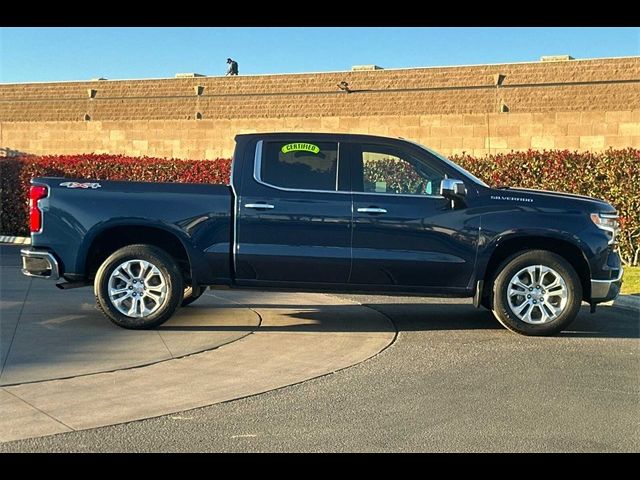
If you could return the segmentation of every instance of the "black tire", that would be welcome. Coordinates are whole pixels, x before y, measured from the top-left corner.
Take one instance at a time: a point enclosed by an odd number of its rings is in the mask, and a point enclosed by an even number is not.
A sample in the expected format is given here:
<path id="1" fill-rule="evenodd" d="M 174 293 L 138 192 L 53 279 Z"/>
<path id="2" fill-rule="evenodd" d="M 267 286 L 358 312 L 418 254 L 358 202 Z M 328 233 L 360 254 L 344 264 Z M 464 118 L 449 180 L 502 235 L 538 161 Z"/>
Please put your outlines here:
<path id="1" fill-rule="evenodd" d="M 192 286 L 189 286 L 184 289 L 184 295 L 181 304 L 182 307 L 186 307 L 194 302 L 202 296 L 206 290 L 206 287 L 202 286 L 197 287 L 195 294 Z"/>
<path id="2" fill-rule="evenodd" d="M 505 260 L 498 269 L 493 286 L 492 296 L 493 306 L 492 311 L 500 323 L 508 329 L 519 334 L 534 336 L 549 336 L 557 333 L 564 329 L 575 320 L 580 308 L 582 300 L 582 287 L 579 277 L 571 264 L 562 257 L 554 253 L 543 250 L 534 250 L 516 254 Z M 511 279 L 525 267 L 540 265 L 553 269 L 562 279 L 566 285 L 567 298 L 564 307 L 554 319 L 549 315 L 550 320 L 544 323 L 534 324 L 521 320 L 509 304 L 508 291 Z M 524 316 L 531 309 L 530 316 L 538 315 L 532 320 L 541 320 L 543 312 L 552 312 L 555 307 L 560 307 L 561 303 L 559 296 L 544 299 L 540 302 L 540 292 L 545 292 L 543 283 L 540 291 L 526 289 L 523 296 L 512 296 L 513 301 L 522 301 L 517 306 L 524 305 L 528 301 L 526 295 L 531 295 L 530 301 L 537 304 L 524 307 Z M 548 284 L 546 275 L 543 279 Z M 554 278 L 553 273 L 549 278 Z"/>
<path id="3" fill-rule="evenodd" d="M 98 308 L 115 324 L 126 329 L 149 329 L 159 326 L 170 318 L 182 301 L 184 292 L 183 283 L 183 277 L 177 264 L 171 256 L 163 250 L 151 245 L 138 244 L 124 247 L 118 250 L 108 257 L 98 269 L 94 284 L 94 291 Z M 159 306 L 155 312 L 143 317 L 135 317 L 126 315 L 118 310 L 109 296 L 109 280 L 112 274 L 120 265 L 130 260 L 143 260 L 157 267 L 166 285 L 166 297 L 162 302 L 158 302 Z"/>

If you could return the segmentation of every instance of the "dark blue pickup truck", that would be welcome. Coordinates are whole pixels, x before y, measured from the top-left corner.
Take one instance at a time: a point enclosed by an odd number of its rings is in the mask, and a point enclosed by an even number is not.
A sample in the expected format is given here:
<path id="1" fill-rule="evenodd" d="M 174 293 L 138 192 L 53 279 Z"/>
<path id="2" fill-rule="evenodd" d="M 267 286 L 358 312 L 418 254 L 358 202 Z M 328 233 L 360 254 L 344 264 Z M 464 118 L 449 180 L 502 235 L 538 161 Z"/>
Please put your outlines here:
<path id="1" fill-rule="evenodd" d="M 273 133 L 237 135 L 230 185 L 125 182 L 50 178 L 34 178 L 30 196 L 32 247 L 21 251 L 25 275 L 64 280 L 56 285 L 63 289 L 93 284 L 98 306 L 116 325 L 135 329 L 152 328 L 166 321 L 178 307 L 195 301 L 208 286 L 330 292 L 371 292 L 408 295 L 473 297 L 475 306 L 489 308 L 506 328 L 525 335 L 551 335 L 565 328 L 575 318 L 583 300 L 592 306 L 618 296 L 623 271 L 616 248 L 618 225 L 616 209 L 602 200 L 568 194 L 512 188 L 492 188 L 438 153 L 410 141 L 365 135 L 304 133 Z"/>

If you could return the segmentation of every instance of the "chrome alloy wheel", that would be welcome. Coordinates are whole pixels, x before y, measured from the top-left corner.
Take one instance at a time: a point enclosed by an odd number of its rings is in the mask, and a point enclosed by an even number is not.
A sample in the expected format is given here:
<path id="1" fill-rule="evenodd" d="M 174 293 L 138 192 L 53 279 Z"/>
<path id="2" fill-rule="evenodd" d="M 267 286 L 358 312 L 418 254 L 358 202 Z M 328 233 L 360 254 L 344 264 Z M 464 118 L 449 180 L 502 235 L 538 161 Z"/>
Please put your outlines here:
<path id="1" fill-rule="evenodd" d="M 139 259 L 125 261 L 116 267 L 110 275 L 108 283 L 108 293 L 110 301 L 119 312 L 129 317 L 146 317 L 156 312 L 166 301 L 168 297 L 168 288 L 166 280 L 161 271 L 154 265 L 147 261 Z"/>
<path id="2" fill-rule="evenodd" d="M 534 265 L 523 268 L 514 275 L 509 282 L 507 295 L 508 303 L 512 311 L 521 321 L 531 324 L 543 324 L 555 320 L 564 310 L 568 301 L 568 289 L 565 281 L 560 274 L 551 268 L 543 265 Z"/>

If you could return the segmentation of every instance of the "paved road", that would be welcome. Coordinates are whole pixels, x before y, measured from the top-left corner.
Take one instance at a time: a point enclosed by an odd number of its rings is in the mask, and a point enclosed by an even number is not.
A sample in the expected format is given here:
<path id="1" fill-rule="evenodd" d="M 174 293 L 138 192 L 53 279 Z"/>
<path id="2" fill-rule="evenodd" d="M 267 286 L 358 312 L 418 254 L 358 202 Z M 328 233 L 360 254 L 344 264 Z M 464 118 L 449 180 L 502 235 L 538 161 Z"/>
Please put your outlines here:
<path id="1" fill-rule="evenodd" d="M 0 444 L 0 452 L 29 451 L 472 451 L 640 451 L 640 312 L 603 307 L 593 316 L 584 308 L 570 330 L 553 339 L 520 337 L 501 328 L 487 311 L 473 309 L 468 302 L 432 299 L 349 296 L 389 316 L 400 332 L 394 344 L 370 360 L 333 374 L 249 398 L 132 423 Z"/>

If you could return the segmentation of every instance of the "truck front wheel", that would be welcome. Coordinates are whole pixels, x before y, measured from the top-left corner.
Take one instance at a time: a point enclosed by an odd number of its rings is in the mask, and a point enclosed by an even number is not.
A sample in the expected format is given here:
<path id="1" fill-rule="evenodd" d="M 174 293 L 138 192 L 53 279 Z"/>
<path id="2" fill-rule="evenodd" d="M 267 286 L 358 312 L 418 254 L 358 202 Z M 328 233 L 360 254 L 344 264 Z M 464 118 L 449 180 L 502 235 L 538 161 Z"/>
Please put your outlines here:
<path id="1" fill-rule="evenodd" d="M 514 255 L 507 259 L 499 268 L 493 287 L 493 312 L 496 317 L 506 328 L 520 334 L 535 336 L 554 335 L 568 326 L 576 317 L 580 309 L 582 298 L 582 288 L 580 280 L 575 270 L 570 263 L 557 254 L 543 250 L 534 250 Z"/>
<path id="2" fill-rule="evenodd" d="M 126 329 L 149 329 L 160 325 L 170 318 L 183 299 L 183 278 L 178 266 L 172 257 L 163 250 L 155 246 L 139 244 L 126 246 L 116 251 L 105 260 L 97 271 L 94 286 L 94 291 L 98 307 L 115 324 Z"/>

